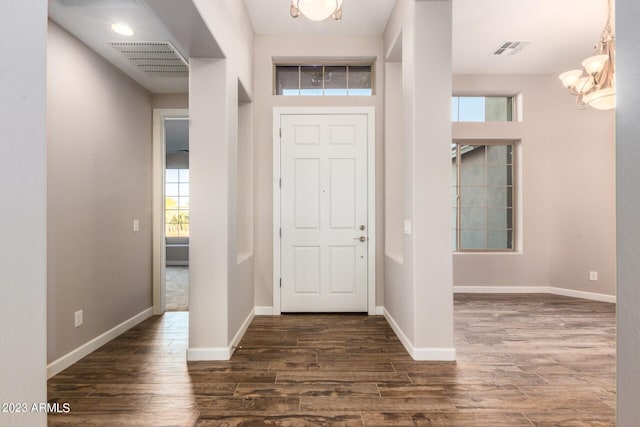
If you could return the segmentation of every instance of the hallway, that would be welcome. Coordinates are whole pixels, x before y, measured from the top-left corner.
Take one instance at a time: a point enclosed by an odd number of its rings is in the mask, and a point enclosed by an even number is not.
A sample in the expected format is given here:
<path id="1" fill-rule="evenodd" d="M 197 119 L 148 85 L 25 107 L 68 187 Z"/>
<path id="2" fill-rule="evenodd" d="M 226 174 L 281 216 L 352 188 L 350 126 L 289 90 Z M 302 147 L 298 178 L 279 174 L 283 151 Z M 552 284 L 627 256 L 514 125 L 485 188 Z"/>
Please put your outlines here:
<path id="1" fill-rule="evenodd" d="M 285 315 L 278 317 L 256 317 L 230 362 L 184 362 L 187 343 L 188 313 L 174 312 L 149 319 L 48 381 L 48 401 L 71 404 L 70 414 L 49 415 L 49 425 L 107 425 L 130 426 L 176 425 L 187 426 L 293 425 L 386 426 L 440 425 L 455 426 L 614 425 L 615 387 L 615 305 L 551 295 L 484 295 L 462 294 L 455 297 L 457 363 L 415 362 L 410 358 L 383 317 L 355 315 Z"/>

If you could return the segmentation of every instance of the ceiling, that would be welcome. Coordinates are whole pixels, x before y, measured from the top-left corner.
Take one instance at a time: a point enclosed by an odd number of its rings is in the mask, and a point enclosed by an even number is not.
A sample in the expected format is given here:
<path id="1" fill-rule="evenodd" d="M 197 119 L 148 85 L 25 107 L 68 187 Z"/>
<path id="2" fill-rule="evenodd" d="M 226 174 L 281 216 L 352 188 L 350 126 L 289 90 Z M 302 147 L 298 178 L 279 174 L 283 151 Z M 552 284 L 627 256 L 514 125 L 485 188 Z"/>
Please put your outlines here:
<path id="1" fill-rule="evenodd" d="M 555 73 L 580 66 L 580 61 L 591 54 L 606 20 L 606 0 L 453 0 L 453 73 L 525 73 L 530 74 Z M 154 5 L 154 0 L 65 0 L 49 0 L 49 15 L 55 21 L 153 93 L 187 92 L 188 76 L 150 76 L 141 71 L 107 43 L 114 41 L 166 41 L 172 43 L 183 56 L 187 57 L 185 50 L 159 20 L 147 4 Z M 302 17 L 294 19 L 289 16 L 289 0 L 244 0 L 256 34 L 317 34 L 370 35 L 383 33 L 396 0 L 344 0 L 342 21 L 313 22 Z M 496 56 L 491 54 L 506 41 L 525 41 L 530 43 L 515 55 Z M 113 33 L 108 26 L 115 21 L 125 21 L 135 28 L 136 33 L 131 39 Z"/>

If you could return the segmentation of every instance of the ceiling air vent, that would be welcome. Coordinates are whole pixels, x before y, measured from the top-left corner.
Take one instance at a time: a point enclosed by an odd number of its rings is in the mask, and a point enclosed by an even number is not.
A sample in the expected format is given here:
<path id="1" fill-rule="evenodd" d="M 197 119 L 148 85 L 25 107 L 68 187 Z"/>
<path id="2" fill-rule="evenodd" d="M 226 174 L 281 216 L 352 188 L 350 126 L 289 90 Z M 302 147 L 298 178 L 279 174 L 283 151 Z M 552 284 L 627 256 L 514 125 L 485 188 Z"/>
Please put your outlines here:
<path id="1" fill-rule="evenodd" d="M 171 43 L 167 42 L 109 42 L 109 44 L 142 71 L 149 74 L 158 75 L 183 75 L 187 74 L 189 70 L 187 61 L 182 57 Z"/>
<path id="2" fill-rule="evenodd" d="M 493 55 L 513 55 L 517 53 L 530 43 L 529 41 L 506 41 L 499 46 L 493 53 Z"/>

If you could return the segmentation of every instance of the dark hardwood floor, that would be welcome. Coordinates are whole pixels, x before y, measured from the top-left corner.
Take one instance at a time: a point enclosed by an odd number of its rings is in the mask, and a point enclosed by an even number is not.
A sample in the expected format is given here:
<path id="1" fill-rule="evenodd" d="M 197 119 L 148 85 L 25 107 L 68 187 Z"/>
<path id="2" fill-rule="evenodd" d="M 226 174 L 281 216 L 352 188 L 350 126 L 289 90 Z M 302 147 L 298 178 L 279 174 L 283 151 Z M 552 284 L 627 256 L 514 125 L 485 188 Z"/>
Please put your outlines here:
<path id="1" fill-rule="evenodd" d="M 71 413 L 49 415 L 49 425 L 114 426 L 341 426 L 614 426 L 615 417 L 615 305 L 550 295 L 464 295 L 455 295 L 456 348 L 459 356 L 456 363 L 416 362 L 409 357 L 384 318 L 355 315 L 287 315 L 279 317 L 256 317 L 230 362 L 186 362 L 188 313 L 174 312 L 151 318 L 49 380 L 49 402 L 70 403 Z"/>

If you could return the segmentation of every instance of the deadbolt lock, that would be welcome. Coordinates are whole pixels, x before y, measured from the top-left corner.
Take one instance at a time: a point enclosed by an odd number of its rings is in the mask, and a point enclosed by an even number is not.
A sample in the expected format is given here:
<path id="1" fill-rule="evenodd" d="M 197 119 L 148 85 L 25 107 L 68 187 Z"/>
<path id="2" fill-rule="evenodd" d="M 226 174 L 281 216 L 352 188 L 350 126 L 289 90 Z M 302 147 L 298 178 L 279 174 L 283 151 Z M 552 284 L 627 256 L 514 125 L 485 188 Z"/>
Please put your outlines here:
<path id="1" fill-rule="evenodd" d="M 358 228 L 361 230 L 365 230 L 365 225 L 362 225 Z"/>

